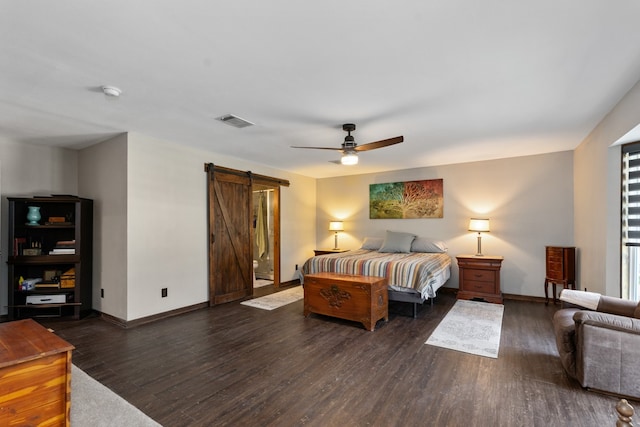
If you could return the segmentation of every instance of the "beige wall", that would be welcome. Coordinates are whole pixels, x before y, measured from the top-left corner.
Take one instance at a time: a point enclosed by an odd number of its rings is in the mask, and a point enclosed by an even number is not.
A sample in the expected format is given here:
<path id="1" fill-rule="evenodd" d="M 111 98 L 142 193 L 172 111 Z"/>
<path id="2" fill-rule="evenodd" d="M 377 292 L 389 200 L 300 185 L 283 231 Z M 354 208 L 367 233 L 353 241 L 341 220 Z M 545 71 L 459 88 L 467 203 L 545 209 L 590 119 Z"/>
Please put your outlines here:
<path id="1" fill-rule="evenodd" d="M 583 254 L 583 259 L 580 265 L 580 274 L 585 285 L 590 290 L 612 296 L 620 296 L 620 180 L 621 174 L 620 147 L 611 145 L 640 122 L 640 83 L 635 85 L 591 133 L 574 152 L 575 176 L 575 189 L 574 193 L 576 214 L 575 229 L 575 239 Z"/>
<path id="2" fill-rule="evenodd" d="M 104 142 L 79 151 L 79 171 L 78 176 L 79 186 L 84 195 L 94 200 L 93 301 L 93 308 L 118 318 L 125 319 L 127 315 L 128 300 L 127 295 L 127 181 L 127 135 L 123 134 Z M 104 297 L 101 297 L 101 289 L 104 289 Z"/>
<path id="3" fill-rule="evenodd" d="M 315 206 L 316 194 L 315 179 L 292 174 L 241 160 L 218 155 L 212 152 L 186 148 L 175 143 L 154 139 L 140 134 L 130 133 L 85 150 L 82 155 L 83 173 L 95 174 L 84 181 L 96 204 L 95 219 L 102 242 L 97 244 L 100 258 L 94 290 L 94 304 L 105 313 L 123 320 L 129 321 L 203 302 L 208 300 L 207 265 L 207 200 L 205 162 L 289 180 L 292 186 L 282 188 L 281 281 L 294 279 L 295 265 L 304 262 L 315 243 Z M 100 286 L 105 289 L 105 299 L 98 298 Z M 168 288 L 168 297 L 161 298 L 161 288 Z"/>
<path id="4" fill-rule="evenodd" d="M 489 255 L 501 255 L 505 257 L 502 270 L 502 292 L 510 294 L 536 296 L 544 296 L 544 278 L 545 272 L 544 245 L 573 245 L 573 153 L 567 152 L 397 171 L 384 173 L 322 179 L 318 180 L 317 207 L 317 247 L 333 247 L 333 233 L 328 231 L 328 222 L 333 219 L 343 219 L 345 231 L 339 235 L 340 247 L 351 249 L 358 248 L 365 236 L 383 236 L 386 230 L 413 232 L 418 235 L 446 241 L 453 261 L 452 276 L 447 286 L 458 288 L 458 276 L 455 255 L 474 254 L 476 249 L 476 234 L 467 231 L 468 219 L 473 216 L 490 217 L 492 231 L 483 235 L 483 253 Z M 368 202 L 369 184 L 443 178 L 444 188 L 444 217 L 440 219 L 409 219 L 405 220 L 369 219 Z"/>

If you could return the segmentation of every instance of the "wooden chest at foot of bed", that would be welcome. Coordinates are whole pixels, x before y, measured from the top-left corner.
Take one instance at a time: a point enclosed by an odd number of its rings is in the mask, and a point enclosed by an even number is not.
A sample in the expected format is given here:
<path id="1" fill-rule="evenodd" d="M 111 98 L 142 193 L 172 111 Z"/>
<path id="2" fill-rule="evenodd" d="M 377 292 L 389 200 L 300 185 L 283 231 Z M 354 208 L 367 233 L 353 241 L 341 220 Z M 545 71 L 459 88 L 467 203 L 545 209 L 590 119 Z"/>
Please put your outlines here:
<path id="1" fill-rule="evenodd" d="M 362 323 L 367 330 L 374 331 L 377 320 L 382 319 L 388 322 L 388 302 L 387 279 L 380 277 L 340 274 L 326 273 L 309 274 L 304 277 L 304 316 L 307 317 L 311 313 L 320 314 Z"/>

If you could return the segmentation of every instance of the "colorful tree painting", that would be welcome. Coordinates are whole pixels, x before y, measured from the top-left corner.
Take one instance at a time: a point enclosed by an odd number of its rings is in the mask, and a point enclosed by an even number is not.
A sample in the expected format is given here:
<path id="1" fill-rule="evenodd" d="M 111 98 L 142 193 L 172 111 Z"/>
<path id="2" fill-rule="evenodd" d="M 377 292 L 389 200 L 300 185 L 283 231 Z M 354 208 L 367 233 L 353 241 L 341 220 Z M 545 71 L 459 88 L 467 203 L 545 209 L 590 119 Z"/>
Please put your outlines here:
<path id="1" fill-rule="evenodd" d="M 427 218 L 443 218 L 443 179 L 434 180 L 428 180 L 375 184 L 370 184 L 370 219 L 404 219 Z"/>

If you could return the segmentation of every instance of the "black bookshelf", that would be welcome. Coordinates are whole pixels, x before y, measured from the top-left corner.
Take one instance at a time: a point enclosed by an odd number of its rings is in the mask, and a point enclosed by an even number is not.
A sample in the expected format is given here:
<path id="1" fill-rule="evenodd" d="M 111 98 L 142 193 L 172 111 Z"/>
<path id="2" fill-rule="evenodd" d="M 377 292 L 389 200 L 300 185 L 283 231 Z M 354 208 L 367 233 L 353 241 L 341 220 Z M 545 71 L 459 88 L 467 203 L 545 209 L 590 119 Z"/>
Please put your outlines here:
<path id="1" fill-rule="evenodd" d="M 9 320 L 32 317 L 66 317 L 78 319 L 90 313 L 92 305 L 92 257 L 93 235 L 93 200 L 72 196 L 52 196 L 27 198 L 9 197 L 8 228 L 9 249 L 8 264 L 8 312 Z M 34 220 L 38 216 L 28 215 L 30 211 L 39 211 L 40 219 Z"/>

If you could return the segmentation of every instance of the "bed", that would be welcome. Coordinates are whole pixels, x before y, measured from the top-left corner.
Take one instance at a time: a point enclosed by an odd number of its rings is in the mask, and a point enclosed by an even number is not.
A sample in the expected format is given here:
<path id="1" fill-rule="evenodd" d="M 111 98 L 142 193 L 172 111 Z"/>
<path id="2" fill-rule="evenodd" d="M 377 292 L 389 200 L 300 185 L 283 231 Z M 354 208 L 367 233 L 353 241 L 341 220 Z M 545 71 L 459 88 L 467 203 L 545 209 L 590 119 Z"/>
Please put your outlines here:
<path id="1" fill-rule="evenodd" d="M 413 316 L 417 317 L 417 305 L 436 297 L 436 291 L 450 279 L 451 259 L 443 243 L 424 238 L 408 237 L 409 245 L 385 245 L 388 240 L 389 233 L 386 238 L 366 238 L 361 248 L 352 251 L 315 256 L 307 260 L 301 270 L 303 282 L 304 275 L 322 272 L 329 272 L 369 276 L 386 277 L 389 281 L 389 301 L 413 303 Z"/>

